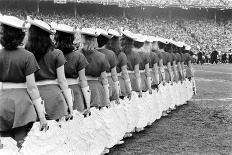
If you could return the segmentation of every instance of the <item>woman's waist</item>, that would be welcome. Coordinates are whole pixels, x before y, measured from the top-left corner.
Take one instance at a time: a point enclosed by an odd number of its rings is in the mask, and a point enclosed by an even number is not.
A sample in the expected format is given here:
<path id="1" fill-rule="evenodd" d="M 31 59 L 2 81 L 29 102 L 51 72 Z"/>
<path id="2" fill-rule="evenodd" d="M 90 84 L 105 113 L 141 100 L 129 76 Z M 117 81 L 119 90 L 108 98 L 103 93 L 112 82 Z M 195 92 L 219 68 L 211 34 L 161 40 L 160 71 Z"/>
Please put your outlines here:
<path id="1" fill-rule="evenodd" d="M 12 89 L 23 88 L 27 88 L 27 86 L 25 82 L 24 83 L 20 83 L 8 82 L 0 82 L 0 90 L 7 89 Z"/>

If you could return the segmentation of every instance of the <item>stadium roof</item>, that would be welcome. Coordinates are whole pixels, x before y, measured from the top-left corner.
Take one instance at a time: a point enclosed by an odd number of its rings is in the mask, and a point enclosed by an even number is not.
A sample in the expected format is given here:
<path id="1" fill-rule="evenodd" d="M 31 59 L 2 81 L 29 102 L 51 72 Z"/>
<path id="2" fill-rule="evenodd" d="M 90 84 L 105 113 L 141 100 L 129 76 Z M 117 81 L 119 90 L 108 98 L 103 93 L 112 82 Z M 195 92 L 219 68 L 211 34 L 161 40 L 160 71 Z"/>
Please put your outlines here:
<path id="1" fill-rule="evenodd" d="M 63 4 L 71 2 L 78 3 L 88 3 L 108 5 L 117 5 L 120 7 L 127 7 L 146 6 L 153 6 L 162 8 L 169 7 L 178 7 L 183 9 L 194 8 L 211 8 L 228 9 L 232 9 L 232 0 L 24 0 L 27 1 L 53 1 L 56 3 L 61 3 Z M 11 0 L 14 1 L 22 1 L 20 0 Z M 0 0 L 0 1 L 4 1 L 5 0 Z"/>

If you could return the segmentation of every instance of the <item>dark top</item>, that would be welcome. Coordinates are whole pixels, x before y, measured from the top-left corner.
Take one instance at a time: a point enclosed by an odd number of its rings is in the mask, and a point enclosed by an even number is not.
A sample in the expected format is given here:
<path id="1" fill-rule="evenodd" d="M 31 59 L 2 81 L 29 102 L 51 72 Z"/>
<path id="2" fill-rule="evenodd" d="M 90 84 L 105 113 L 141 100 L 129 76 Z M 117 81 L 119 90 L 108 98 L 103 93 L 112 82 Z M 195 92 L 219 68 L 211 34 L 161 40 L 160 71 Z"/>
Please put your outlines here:
<path id="1" fill-rule="evenodd" d="M 13 51 L 8 51 L 3 48 L 3 49 L 0 50 L 0 81 L 3 82 L 7 82 L 22 83 L 26 82 L 26 76 L 27 76 L 38 71 L 39 70 L 39 66 L 33 54 L 25 49 L 19 48 Z"/>
<path id="2" fill-rule="evenodd" d="M 183 54 L 183 58 L 184 64 L 186 64 L 187 65 L 190 60 L 191 62 L 191 57 L 189 53 L 185 53 Z"/>
<path id="3" fill-rule="evenodd" d="M 176 53 L 175 56 L 176 54 L 176 63 L 181 62 L 181 57 L 180 53 Z"/>
<path id="4" fill-rule="evenodd" d="M 108 68 L 107 72 L 110 72 L 112 68 L 116 67 L 117 63 L 117 61 L 115 53 L 112 51 L 104 48 L 101 48 L 97 49 L 97 50 L 105 55 L 107 60 L 108 60 L 109 66 L 109 70 Z"/>
<path id="5" fill-rule="evenodd" d="M 173 65 L 174 60 L 176 63 L 177 58 L 175 53 L 170 53 L 170 54 L 172 58 L 171 65 Z"/>
<path id="6" fill-rule="evenodd" d="M 140 58 L 139 69 L 142 70 L 146 69 L 145 68 L 145 65 L 150 63 L 151 60 L 150 59 L 148 54 L 143 52 L 144 51 L 140 51 L 138 52 L 140 56 Z"/>
<path id="7" fill-rule="evenodd" d="M 81 49 L 77 52 L 81 52 L 86 58 L 88 62 L 89 63 L 85 69 L 86 69 L 86 74 L 87 76 L 100 77 L 101 73 L 107 71 L 107 70 L 109 67 L 109 65 L 105 55 L 96 50 L 86 51 L 85 51 Z"/>
<path id="8" fill-rule="evenodd" d="M 66 63 L 66 60 L 62 52 L 63 51 L 61 51 L 57 49 L 52 49 L 54 50 L 49 50 L 44 56 L 44 57 L 39 60 L 38 63 L 40 67 L 40 69 L 35 75 L 36 81 L 47 80 L 52 80 L 57 79 L 57 69 Z"/>
<path id="9" fill-rule="evenodd" d="M 117 55 L 117 73 L 119 73 L 123 70 L 121 69 L 122 67 L 127 65 L 127 57 L 125 53 L 121 52 Z"/>
<path id="10" fill-rule="evenodd" d="M 157 54 L 153 52 L 150 52 L 150 60 L 151 60 L 149 64 L 149 67 L 152 68 L 153 68 L 154 64 L 157 63 L 158 65 L 159 61 L 159 58 Z"/>
<path id="11" fill-rule="evenodd" d="M 139 53 L 132 50 L 129 52 L 125 53 L 127 57 L 127 64 L 128 70 L 133 71 L 134 71 L 134 68 L 136 64 L 137 66 L 140 62 L 140 57 Z"/>
<path id="12" fill-rule="evenodd" d="M 197 55 L 198 55 L 198 59 L 202 59 L 203 53 L 202 52 L 198 52 Z"/>
<path id="13" fill-rule="evenodd" d="M 84 55 L 81 53 L 76 51 L 72 51 L 74 52 L 71 52 L 67 54 L 65 54 L 65 59 L 66 57 L 67 63 L 65 65 L 65 74 L 66 78 L 78 78 L 79 76 L 78 72 L 85 68 L 88 64 L 88 62 Z"/>
<path id="14" fill-rule="evenodd" d="M 169 53 L 165 52 L 161 52 L 162 57 L 163 61 L 163 65 L 167 65 L 167 63 L 171 61 L 171 59 Z"/>

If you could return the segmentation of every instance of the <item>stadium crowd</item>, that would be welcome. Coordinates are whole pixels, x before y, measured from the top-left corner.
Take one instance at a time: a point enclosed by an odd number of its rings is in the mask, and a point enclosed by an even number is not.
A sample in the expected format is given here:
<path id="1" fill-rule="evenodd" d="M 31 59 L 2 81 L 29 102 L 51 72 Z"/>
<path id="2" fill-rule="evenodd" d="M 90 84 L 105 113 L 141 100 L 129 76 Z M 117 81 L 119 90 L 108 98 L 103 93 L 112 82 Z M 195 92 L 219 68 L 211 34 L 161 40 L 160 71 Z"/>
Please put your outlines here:
<path id="1" fill-rule="evenodd" d="M 167 17 L 158 17 L 150 18 L 138 17 L 134 17 L 124 18 L 120 16 L 105 16 L 93 14 L 86 14 L 76 17 L 72 14 L 60 14 L 49 13 L 49 11 L 45 13 L 37 14 L 34 12 L 26 12 L 23 10 L 16 9 L 18 10 L 2 10 L 1 12 L 4 14 L 13 15 L 25 19 L 28 14 L 34 17 L 45 21 L 49 23 L 53 21 L 70 25 L 76 27 L 82 28 L 83 27 L 97 27 L 101 28 L 108 29 L 110 24 L 110 28 L 118 28 L 123 27 L 128 28 L 133 32 L 162 37 L 184 42 L 188 44 L 192 47 L 192 50 L 195 54 L 200 51 L 205 53 L 206 55 L 211 53 L 212 51 L 216 50 L 223 53 L 229 52 L 231 46 L 232 36 L 232 22 L 228 21 L 224 23 L 215 23 L 215 21 L 211 19 L 201 18 L 203 19 L 182 19 L 175 17 L 171 20 Z"/>

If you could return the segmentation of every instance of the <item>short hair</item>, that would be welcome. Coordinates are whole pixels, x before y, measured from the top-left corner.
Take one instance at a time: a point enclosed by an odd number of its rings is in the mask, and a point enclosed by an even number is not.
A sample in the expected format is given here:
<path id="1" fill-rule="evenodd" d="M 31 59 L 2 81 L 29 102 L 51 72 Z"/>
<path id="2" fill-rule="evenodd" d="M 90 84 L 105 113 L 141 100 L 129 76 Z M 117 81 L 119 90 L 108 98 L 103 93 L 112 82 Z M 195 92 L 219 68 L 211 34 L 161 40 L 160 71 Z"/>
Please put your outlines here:
<path id="1" fill-rule="evenodd" d="M 158 45 L 159 49 L 164 49 L 165 48 L 165 44 L 162 42 L 158 41 Z"/>
<path id="2" fill-rule="evenodd" d="M 108 38 L 102 35 L 99 35 L 97 38 L 98 47 L 100 47 L 100 48 L 107 44 L 109 40 Z"/>
<path id="3" fill-rule="evenodd" d="M 119 37 L 114 36 L 114 37 L 110 39 L 106 45 L 106 48 L 110 50 L 111 50 L 117 54 L 119 54 L 121 51 L 120 41 Z"/>
<path id="4" fill-rule="evenodd" d="M 54 39 L 56 41 L 55 46 L 56 48 L 60 50 L 65 54 L 72 52 L 75 48 L 73 43 L 74 39 L 75 39 L 74 34 L 67 33 L 59 31 L 56 31 Z"/>
<path id="5" fill-rule="evenodd" d="M 9 50 L 13 50 L 17 49 L 19 45 L 22 45 L 24 37 L 25 37 L 25 32 L 21 29 L 16 28 L 3 24 L 1 24 L 2 30 L 2 37 L 0 38 L 0 42 L 5 49 Z"/>
<path id="6" fill-rule="evenodd" d="M 30 29 L 29 27 L 28 40 L 25 48 L 29 51 L 33 53 L 35 56 L 37 60 L 39 60 L 47 53 L 49 49 L 54 49 L 54 45 L 50 37 L 50 34 L 44 30 L 36 26 L 32 25 L 31 25 Z"/>
<path id="7" fill-rule="evenodd" d="M 145 44 L 142 42 L 135 41 L 134 43 L 134 47 L 136 48 L 140 48 Z"/>
<path id="8" fill-rule="evenodd" d="M 121 39 L 121 41 L 122 51 L 126 52 L 126 53 L 132 50 L 134 40 L 133 42 L 133 39 L 130 38 L 124 35 L 123 35 Z"/>

